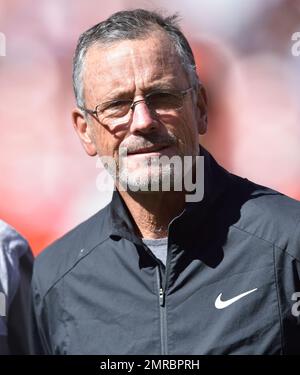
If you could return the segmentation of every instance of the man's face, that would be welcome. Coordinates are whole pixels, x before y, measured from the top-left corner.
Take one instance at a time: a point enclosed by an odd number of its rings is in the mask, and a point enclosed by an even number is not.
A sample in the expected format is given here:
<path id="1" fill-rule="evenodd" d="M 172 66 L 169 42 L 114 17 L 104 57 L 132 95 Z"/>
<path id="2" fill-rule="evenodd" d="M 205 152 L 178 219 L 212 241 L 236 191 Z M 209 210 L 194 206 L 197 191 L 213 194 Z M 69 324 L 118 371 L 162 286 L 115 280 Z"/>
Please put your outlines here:
<path id="1" fill-rule="evenodd" d="M 151 158 L 165 156 L 170 158 L 176 155 L 183 157 L 187 155 L 193 156 L 198 155 L 198 134 L 205 131 L 205 125 L 199 103 L 199 95 L 193 90 L 188 92 L 183 100 L 183 107 L 164 115 L 158 115 L 149 109 L 145 101 L 137 104 L 128 119 L 127 125 L 114 127 L 104 126 L 91 116 L 85 130 L 85 139 L 83 143 L 86 150 L 91 156 L 96 153 L 100 156 L 112 157 L 118 166 L 126 166 L 125 172 L 120 172 L 120 180 L 128 179 L 129 184 L 146 184 L 149 178 L 161 178 L 161 174 L 169 173 L 168 165 L 163 168 L 151 165 Z M 146 94 L 155 90 L 185 90 L 191 86 L 180 60 L 167 35 L 160 31 L 155 31 L 147 39 L 129 40 L 118 42 L 111 45 L 94 45 L 87 52 L 83 73 L 85 106 L 90 109 L 94 109 L 98 104 L 117 99 L 143 99 Z M 127 151 L 128 156 L 119 156 L 120 148 Z"/>

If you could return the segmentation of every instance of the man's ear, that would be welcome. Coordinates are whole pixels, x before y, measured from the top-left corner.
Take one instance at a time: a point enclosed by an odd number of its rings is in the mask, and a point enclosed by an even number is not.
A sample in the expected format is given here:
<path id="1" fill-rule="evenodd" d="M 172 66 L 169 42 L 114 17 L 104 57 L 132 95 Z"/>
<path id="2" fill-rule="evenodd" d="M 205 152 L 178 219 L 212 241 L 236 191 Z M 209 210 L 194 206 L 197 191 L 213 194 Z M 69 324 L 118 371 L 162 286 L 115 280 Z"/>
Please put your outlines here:
<path id="1" fill-rule="evenodd" d="M 197 106 L 198 110 L 197 113 L 198 131 L 201 135 L 206 133 L 207 129 L 207 120 L 208 104 L 207 93 L 203 85 L 199 84 L 197 91 L 197 99 L 196 97 L 197 102 Z"/>
<path id="2" fill-rule="evenodd" d="M 77 108 L 75 108 L 72 112 L 72 120 L 74 128 L 76 132 L 79 137 L 80 141 L 84 148 L 86 152 L 89 156 L 95 156 L 97 153 L 92 137 L 92 134 L 91 125 L 88 124 L 86 119 L 81 110 Z"/>

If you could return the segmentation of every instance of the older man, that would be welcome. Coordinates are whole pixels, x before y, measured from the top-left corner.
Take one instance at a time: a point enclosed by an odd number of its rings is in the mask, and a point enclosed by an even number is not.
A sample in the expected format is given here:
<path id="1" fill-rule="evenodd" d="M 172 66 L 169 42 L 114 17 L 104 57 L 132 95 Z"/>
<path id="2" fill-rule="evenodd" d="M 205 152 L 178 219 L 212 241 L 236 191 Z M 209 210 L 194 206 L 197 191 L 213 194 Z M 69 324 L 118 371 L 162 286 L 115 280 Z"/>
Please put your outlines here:
<path id="1" fill-rule="evenodd" d="M 116 189 L 111 204 L 57 241 L 37 258 L 33 280 L 34 315 L 37 331 L 33 352 L 55 354 L 263 354 L 300 353 L 299 299 L 300 285 L 300 204 L 278 193 L 226 172 L 199 144 L 198 136 L 206 131 L 207 113 L 205 92 L 199 81 L 191 48 L 176 23 L 176 17 L 166 17 L 144 10 L 131 10 L 117 13 L 82 34 L 79 40 L 74 59 L 74 87 L 78 106 L 73 112 L 74 127 L 87 154 L 91 156 L 99 155 L 115 180 Z M 178 183 L 190 176 L 197 181 L 202 169 L 197 159 L 204 157 L 204 175 L 192 190 Z M 198 192 L 203 182 L 204 196 Z M 190 199 L 193 194 L 201 199 Z M 179 163 L 172 163 L 177 156 Z"/>

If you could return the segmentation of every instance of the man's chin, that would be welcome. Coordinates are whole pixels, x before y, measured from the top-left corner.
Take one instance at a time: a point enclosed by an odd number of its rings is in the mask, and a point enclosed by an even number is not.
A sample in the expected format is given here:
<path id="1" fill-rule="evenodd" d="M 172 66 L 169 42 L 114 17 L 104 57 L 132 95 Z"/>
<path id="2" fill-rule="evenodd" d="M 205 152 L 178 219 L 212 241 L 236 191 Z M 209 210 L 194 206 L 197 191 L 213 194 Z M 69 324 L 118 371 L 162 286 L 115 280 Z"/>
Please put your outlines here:
<path id="1" fill-rule="evenodd" d="M 155 181 L 160 180 L 159 171 L 155 172 L 143 169 L 135 168 L 128 168 L 127 170 L 120 173 L 118 181 L 121 186 L 125 191 L 129 191 L 133 192 L 142 191 L 147 192 L 151 191 L 151 181 Z"/>
<path id="2" fill-rule="evenodd" d="M 130 170 L 126 173 L 122 173 L 119 175 L 118 184 L 122 191 L 139 192 L 152 192 L 173 191 L 174 187 L 178 187 L 174 190 L 179 191 L 181 190 L 182 180 L 181 175 L 179 176 L 174 175 L 173 170 L 169 168 L 162 169 L 158 168 L 156 169 L 152 167 L 151 169 L 147 170 Z"/>

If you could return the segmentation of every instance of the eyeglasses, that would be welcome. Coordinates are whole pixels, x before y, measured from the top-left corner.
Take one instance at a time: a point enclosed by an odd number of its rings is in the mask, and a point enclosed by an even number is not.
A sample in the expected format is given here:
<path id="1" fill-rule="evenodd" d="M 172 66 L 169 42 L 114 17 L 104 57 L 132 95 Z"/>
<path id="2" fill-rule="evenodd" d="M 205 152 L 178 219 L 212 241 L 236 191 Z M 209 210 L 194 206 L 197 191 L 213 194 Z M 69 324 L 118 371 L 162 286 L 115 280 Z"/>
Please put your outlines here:
<path id="1" fill-rule="evenodd" d="M 97 117 L 100 123 L 106 126 L 113 127 L 128 123 L 136 105 L 143 102 L 146 104 L 151 112 L 157 115 L 169 114 L 182 108 L 184 98 L 188 92 L 194 89 L 191 87 L 185 90 L 161 90 L 153 91 L 145 95 L 144 98 L 135 101 L 130 99 L 118 99 L 102 103 L 96 106 L 94 110 L 88 109 L 84 107 L 79 107 L 80 109 L 93 116 Z"/>

